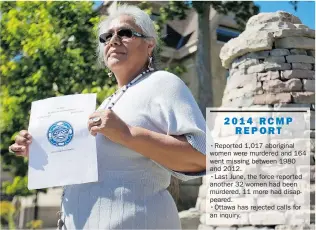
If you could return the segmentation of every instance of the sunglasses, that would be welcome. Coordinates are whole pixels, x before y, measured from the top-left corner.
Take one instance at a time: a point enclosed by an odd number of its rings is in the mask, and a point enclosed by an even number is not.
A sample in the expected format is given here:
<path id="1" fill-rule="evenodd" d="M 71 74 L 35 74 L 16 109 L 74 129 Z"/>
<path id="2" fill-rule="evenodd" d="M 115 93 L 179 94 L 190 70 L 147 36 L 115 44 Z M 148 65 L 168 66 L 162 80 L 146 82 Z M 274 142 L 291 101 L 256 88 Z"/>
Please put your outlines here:
<path id="1" fill-rule="evenodd" d="M 121 29 L 116 32 L 117 36 L 119 36 L 120 39 L 127 38 L 137 37 L 144 38 L 148 38 L 150 37 L 137 32 L 130 29 Z M 99 41 L 102 43 L 109 43 L 112 38 L 114 34 L 114 32 L 106 32 L 108 33 L 104 33 L 99 36 Z"/>

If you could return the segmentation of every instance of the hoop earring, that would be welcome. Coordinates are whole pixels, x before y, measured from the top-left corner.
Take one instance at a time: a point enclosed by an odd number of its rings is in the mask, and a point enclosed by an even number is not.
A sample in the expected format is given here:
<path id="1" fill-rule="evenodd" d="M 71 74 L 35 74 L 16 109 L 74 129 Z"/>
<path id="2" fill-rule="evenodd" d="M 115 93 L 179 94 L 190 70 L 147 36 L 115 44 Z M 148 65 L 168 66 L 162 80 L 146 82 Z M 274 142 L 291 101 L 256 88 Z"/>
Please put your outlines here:
<path id="1" fill-rule="evenodd" d="M 151 55 L 149 58 L 148 69 L 150 70 L 154 70 L 153 63 L 152 59 L 153 61 L 153 57 Z"/>

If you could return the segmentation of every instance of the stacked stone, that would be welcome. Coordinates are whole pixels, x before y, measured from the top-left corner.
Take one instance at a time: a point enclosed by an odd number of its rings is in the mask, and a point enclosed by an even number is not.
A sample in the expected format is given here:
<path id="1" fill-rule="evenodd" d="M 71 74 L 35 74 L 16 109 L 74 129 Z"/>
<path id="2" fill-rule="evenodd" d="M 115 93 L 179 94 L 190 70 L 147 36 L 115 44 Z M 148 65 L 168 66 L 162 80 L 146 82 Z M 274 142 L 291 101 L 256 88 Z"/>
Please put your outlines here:
<path id="1" fill-rule="evenodd" d="M 315 144 L 315 37 L 315 31 L 302 24 L 298 18 L 288 13 L 279 11 L 274 13 L 262 13 L 252 17 L 247 23 L 245 31 L 238 37 L 225 44 L 221 51 L 220 56 L 223 66 L 229 70 L 229 75 L 222 102 L 222 107 L 238 108 L 257 107 L 273 107 L 277 108 L 284 107 L 311 107 L 311 127 L 310 134 L 312 139 L 311 148 L 311 168 L 307 165 L 303 165 L 296 171 L 307 171 L 311 169 L 311 224 L 310 225 L 294 226 L 280 225 L 276 226 L 267 222 L 270 217 L 253 213 L 249 213 L 248 218 L 248 226 L 212 226 L 206 225 L 206 200 L 208 180 L 207 176 L 203 178 L 203 183 L 200 188 L 196 207 L 202 214 L 200 221 L 199 230 L 240 230 L 267 229 L 286 230 L 315 229 Z M 262 222 L 262 226 L 254 226 L 254 223 Z M 247 198 L 244 198 L 246 203 L 248 203 Z"/>
<path id="2" fill-rule="evenodd" d="M 295 46 L 295 44 L 284 47 L 283 43 L 279 41 L 275 45 L 275 49 L 250 53 L 244 55 L 233 61 L 230 70 L 230 76 L 227 82 L 222 102 L 222 106 L 233 107 L 248 107 L 252 105 L 273 105 L 281 103 L 310 104 L 314 104 L 315 82 L 315 63 L 315 51 L 297 48 L 290 48 Z"/>

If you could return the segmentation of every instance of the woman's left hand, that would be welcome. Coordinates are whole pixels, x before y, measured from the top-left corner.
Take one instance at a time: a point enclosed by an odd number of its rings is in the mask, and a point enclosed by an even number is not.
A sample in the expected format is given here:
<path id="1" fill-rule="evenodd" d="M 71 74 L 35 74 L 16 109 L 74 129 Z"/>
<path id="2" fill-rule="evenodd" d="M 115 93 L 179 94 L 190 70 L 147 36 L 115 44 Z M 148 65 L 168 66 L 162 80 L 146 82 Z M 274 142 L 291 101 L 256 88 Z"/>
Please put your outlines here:
<path id="1" fill-rule="evenodd" d="M 112 141 L 118 143 L 120 143 L 127 138 L 130 134 L 130 129 L 128 125 L 115 114 L 112 110 L 106 109 L 107 110 L 102 110 L 96 111 L 89 116 L 88 124 L 88 128 L 91 135 L 96 136 L 98 132 L 99 133 L 105 136 L 111 140 Z M 92 120 L 94 117 L 95 121 Z"/>

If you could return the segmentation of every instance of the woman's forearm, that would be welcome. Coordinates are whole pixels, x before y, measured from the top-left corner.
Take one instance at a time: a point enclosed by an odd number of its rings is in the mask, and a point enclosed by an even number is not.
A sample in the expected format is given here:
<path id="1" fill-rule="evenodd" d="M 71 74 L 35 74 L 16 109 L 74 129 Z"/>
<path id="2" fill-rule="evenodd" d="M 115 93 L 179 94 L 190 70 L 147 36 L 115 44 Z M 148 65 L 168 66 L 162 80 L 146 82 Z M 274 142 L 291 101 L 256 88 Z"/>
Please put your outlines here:
<path id="1" fill-rule="evenodd" d="M 194 149 L 187 141 L 185 136 L 171 136 L 155 132 L 141 127 L 137 127 L 129 126 L 130 133 L 125 136 L 119 143 L 149 158 L 166 167 L 176 171 L 185 172 L 199 172 L 205 170 L 206 166 L 206 156 Z"/>

